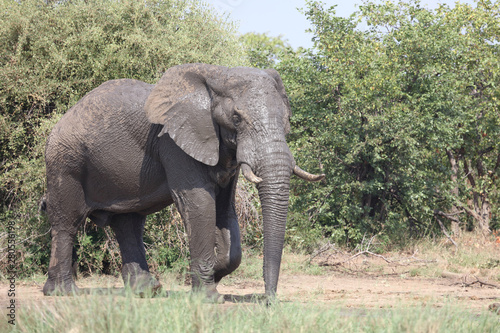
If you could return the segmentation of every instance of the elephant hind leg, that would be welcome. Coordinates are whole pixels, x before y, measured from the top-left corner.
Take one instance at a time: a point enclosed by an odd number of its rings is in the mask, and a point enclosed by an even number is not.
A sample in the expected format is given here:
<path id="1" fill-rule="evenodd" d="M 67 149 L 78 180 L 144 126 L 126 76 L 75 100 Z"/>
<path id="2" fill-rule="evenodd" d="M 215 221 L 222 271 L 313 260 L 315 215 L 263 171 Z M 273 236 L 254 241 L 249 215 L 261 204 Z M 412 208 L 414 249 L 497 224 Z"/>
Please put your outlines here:
<path id="1" fill-rule="evenodd" d="M 143 233 L 146 216 L 135 213 L 115 214 L 111 219 L 110 225 L 114 232 L 119 244 L 122 258 L 122 275 L 125 285 L 129 285 L 135 293 L 142 295 L 149 292 L 154 293 L 158 291 L 161 287 L 160 283 L 150 274 L 146 259 L 146 255 L 143 240 Z"/>
<path id="2" fill-rule="evenodd" d="M 216 241 L 216 251 L 217 255 L 214 276 L 216 284 L 225 276 L 229 274 L 238 268 L 241 262 L 242 255 L 240 233 L 236 211 L 234 205 L 234 196 L 236 183 L 236 179 L 233 179 L 231 184 L 220 192 L 217 197 Z"/>
<path id="3" fill-rule="evenodd" d="M 73 247 L 76 235 L 76 231 L 58 230 L 58 228 L 53 228 L 51 232 L 52 239 L 51 256 L 48 273 L 48 278 L 43 288 L 44 295 L 63 295 L 78 294 L 79 290 L 74 281 L 74 267 L 72 257 L 73 259 Z"/>
<path id="4" fill-rule="evenodd" d="M 217 225 L 216 236 L 216 254 L 217 252 L 216 265 L 214 271 L 214 279 L 217 284 L 224 276 L 228 275 L 238 268 L 241 262 L 242 252 L 241 248 L 239 226 L 236 218 L 226 218 L 224 221 L 223 226 Z"/>
<path id="5" fill-rule="evenodd" d="M 64 187 L 54 188 L 53 183 L 48 180 L 48 189 L 47 212 L 51 226 L 51 235 L 52 239 L 51 250 L 51 255 L 48 272 L 48 278 L 43 288 L 44 295 L 48 295 L 61 294 L 65 295 L 78 293 L 79 291 L 74 281 L 73 248 L 78 228 L 86 219 L 88 212 L 88 208 L 85 203 L 83 191 L 79 182 L 73 179 L 66 179 Z"/>

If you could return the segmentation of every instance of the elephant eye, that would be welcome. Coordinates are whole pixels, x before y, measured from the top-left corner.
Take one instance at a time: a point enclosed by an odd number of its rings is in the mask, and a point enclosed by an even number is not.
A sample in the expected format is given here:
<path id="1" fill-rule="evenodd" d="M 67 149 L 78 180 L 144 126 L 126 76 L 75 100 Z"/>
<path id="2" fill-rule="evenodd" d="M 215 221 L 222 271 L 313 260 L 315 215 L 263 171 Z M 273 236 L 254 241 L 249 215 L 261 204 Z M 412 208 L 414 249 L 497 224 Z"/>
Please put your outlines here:
<path id="1" fill-rule="evenodd" d="M 239 126 L 239 125 L 241 122 L 241 116 L 235 113 L 232 117 L 233 119 L 233 123 L 236 125 L 234 126 Z"/>

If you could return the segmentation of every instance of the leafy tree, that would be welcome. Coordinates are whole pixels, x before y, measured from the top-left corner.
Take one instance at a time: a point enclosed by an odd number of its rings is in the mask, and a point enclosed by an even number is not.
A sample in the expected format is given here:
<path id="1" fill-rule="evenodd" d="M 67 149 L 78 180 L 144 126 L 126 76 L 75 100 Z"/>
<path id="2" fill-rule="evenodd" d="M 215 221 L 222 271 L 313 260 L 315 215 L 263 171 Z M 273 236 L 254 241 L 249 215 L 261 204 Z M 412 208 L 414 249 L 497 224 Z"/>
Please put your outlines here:
<path id="1" fill-rule="evenodd" d="M 304 12 L 313 25 L 314 48 L 296 56 L 282 59 L 277 66 L 284 78 L 294 111 L 291 144 L 301 163 L 311 168 L 318 167 L 328 174 L 324 187 L 296 183 L 294 192 L 299 196 L 292 198 L 293 215 L 292 227 L 303 228 L 302 216 L 305 211 L 309 221 L 337 241 L 357 243 L 367 233 L 404 241 L 409 235 L 420 236 L 433 231 L 440 222 L 449 221 L 458 226 L 488 230 L 496 219 L 497 183 L 500 151 L 497 143 L 500 134 L 498 94 L 499 66 L 499 2 L 478 1 L 475 7 L 459 3 L 453 8 L 443 5 L 435 10 L 429 10 L 416 1 L 385 2 L 381 4 L 366 0 L 358 12 L 347 18 L 336 17 L 335 7 L 326 8 L 321 2 L 309 1 Z"/>
<path id="2" fill-rule="evenodd" d="M 279 60 L 281 54 L 292 51 L 291 47 L 286 40 L 282 36 L 274 37 L 270 36 L 266 33 L 261 34 L 257 33 L 247 33 L 240 37 L 242 43 L 245 47 L 249 64 L 253 67 L 262 68 L 273 68 Z"/>
<path id="3" fill-rule="evenodd" d="M 202 3 L 192 0 L 157 0 L 135 1 L 101 0 L 52 1 L 28 0 L 24 1 L 0 0 L 0 94 L 0 248 L 5 250 L 7 238 L 7 222 L 14 222 L 17 239 L 18 274 L 23 275 L 43 270 L 48 263 L 49 227 L 45 217 L 38 214 L 38 204 L 45 188 L 43 153 L 46 138 L 52 127 L 66 110 L 85 94 L 106 80 L 120 78 L 134 78 L 154 84 L 167 68 L 181 63 L 198 62 L 232 66 L 241 65 L 244 61 L 242 49 L 233 24 Z M 115 263 L 116 244 L 109 243 L 106 231 L 97 231 L 90 225 L 86 225 L 87 234 L 81 232 L 78 237 L 80 242 L 79 255 L 86 254 L 88 259 L 81 263 L 87 271 L 103 270 L 103 262 Z M 145 237 L 148 247 L 158 234 L 170 232 L 175 227 L 167 223 L 162 230 L 151 227 Z M 163 253 L 153 258 L 157 267 L 171 263 L 179 249 L 175 247 L 172 253 Z M 6 261 L 2 260 L 0 272 L 5 272 Z M 158 214 L 149 218 L 147 223 L 160 218 Z M 164 218 L 171 214 L 168 210 L 160 214 Z M 169 238 L 174 243 L 182 238 Z"/>

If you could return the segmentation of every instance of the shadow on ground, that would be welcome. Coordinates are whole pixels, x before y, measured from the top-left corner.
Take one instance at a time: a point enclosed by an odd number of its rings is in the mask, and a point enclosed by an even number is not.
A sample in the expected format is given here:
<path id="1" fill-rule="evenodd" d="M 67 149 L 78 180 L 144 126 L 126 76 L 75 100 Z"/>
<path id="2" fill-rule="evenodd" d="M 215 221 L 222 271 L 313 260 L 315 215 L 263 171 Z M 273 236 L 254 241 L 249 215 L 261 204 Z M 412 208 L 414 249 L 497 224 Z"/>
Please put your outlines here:
<path id="1" fill-rule="evenodd" d="M 133 293 L 130 289 L 121 287 L 114 287 L 110 288 L 79 288 L 79 295 L 107 295 L 122 296 L 124 297 Z M 267 298 L 265 294 L 248 294 L 242 295 L 226 294 L 222 294 L 223 298 L 225 302 L 238 303 L 263 303 L 267 302 Z M 140 293 L 135 296 L 143 298 L 158 298 L 179 297 L 183 297 L 193 293 L 189 291 L 180 291 L 162 290 L 155 293 Z"/>

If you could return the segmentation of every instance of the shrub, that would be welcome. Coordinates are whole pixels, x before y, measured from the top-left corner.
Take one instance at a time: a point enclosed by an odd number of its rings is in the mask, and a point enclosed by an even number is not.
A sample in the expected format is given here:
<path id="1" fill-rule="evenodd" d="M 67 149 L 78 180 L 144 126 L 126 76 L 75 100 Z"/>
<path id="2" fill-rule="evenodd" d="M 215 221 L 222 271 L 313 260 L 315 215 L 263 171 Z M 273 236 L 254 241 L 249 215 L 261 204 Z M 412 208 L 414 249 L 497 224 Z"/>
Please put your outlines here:
<path id="1" fill-rule="evenodd" d="M 337 17 L 335 7 L 327 8 L 319 1 L 308 1 L 305 13 L 312 25 L 314 48 L 285 56 L 275 65 L 281 73 L 294 111 L 290 144 L 297 157 L 297 162 L 310 170 L 319 169 L 326 173 L 326 182 L 321 186 L 295 182 L 293 186 L 291 227 L 313 226 L 334 241 L 354 245 L 366 235 L 378 234 L 395 241 L 441 232 L 438 221 L 458 232 L 474 228 L 486 232 L 497 223 L 500 156 L 499 136 L 500 132 L 499 63 L 500 48 L 498 31 L 500 5 L 498 1 L 477 1 L 476 7 L 458 3 L 452 8 L 444 5 L 434 10 L 427 9 L 417 1 L 374 2 L 364 1 L 359 12 L 347 18 Z"/>
<path id="2" fill-rule="evenodd" d="M 49 225 L 45 217 L 39 214 L 38 207 L 45 188 L 43 153 L 46 138 L 61 115 L 85 94 L 105 81 L 118 78 L 133 78 L 152 83 L 156 82 L 167 68 L 183 63 L 200 62 L 230 66 L 243 63 L 243 51 L 239 44 L 234 25 L 202 3 L 192 0 L 161 0 L 129 1 L 107 0 L 44 1 L 30 0 L 23 1 L 0 0 L 0 96 L 0 244 L 2 259 L 7 245 L 7 220 L 15 225 L 18 276 L 24 276 L 37 272 L 45 272 L 48 265 L 50 248 Z M 78 254 L 84 271 L 107 271 L 106 265 L 117 266 L 118 248 L 110 238 L 110 230 L 97 230 L 87 223 L 78 235 Z M 170 265 L 177 255 L 186 254 L 175 238 L 169 238 L 161 244 L 164 250 L 148 248 L 155 267 Z M 154 234 L 159 227 L 150 227 L 160 216 L 170 220 L 171 214 L 168 210 L 149 217 L 145 237 L 148 243 L 158 241 Z M 172 226 L 164 221 L 162 232 L 170 234 Z M 1 260 L 0 273 L 6 274 L 6 262 Z"/>

